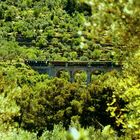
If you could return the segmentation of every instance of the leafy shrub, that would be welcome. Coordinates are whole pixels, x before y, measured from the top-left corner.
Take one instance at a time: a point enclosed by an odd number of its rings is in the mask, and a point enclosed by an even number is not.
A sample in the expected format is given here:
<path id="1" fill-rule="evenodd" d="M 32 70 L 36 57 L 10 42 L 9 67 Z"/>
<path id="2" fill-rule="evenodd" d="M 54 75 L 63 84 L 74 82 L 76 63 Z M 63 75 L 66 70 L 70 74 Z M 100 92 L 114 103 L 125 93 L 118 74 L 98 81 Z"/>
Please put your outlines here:
<path id="1" fill-rule="evenodd" d="M 15 130 L 17 129 L 12 129 L 7 132 L 0 132 L 0 134 L 1 140 L 20 140 L 18 139 L 22 140 L 26 140 L 24 139 L 29 140 L 37 140 L 37 137 L 35 133 L 31 133 L 23 130 L 21 129 Z"/>

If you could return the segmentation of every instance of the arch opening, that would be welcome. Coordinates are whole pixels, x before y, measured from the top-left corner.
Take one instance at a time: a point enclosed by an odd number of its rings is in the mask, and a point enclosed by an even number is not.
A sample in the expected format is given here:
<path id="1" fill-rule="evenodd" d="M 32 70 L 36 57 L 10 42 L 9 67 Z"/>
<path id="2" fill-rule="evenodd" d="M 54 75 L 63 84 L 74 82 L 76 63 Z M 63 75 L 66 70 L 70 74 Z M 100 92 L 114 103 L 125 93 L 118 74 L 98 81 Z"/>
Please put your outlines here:
<path id="1" fill-rule="evenodd" d="M 85 83 L 87 80 L 87 72 L 84 70 L 79 70 L 75 71 L 73 76 L 74 78 L 74 82 L 83 83 Z"/>
<path id="2" fill-rule="evenodd" d="M 69 81 L 70 79 L 70 75 L 69 71 L 68 71 L 65 69 L 60 69 L 62 70 L 58 70 L 56 73 L 56 77 L 65 79 Z"/>
<path id="3" fill-rule="evenodd" d="M 100 76 L 104 74 L 104 71 L 100 70 L 95 70 L 93 71 L 92 71 L 90 76 L 91 78 L 91 82 L 96 80 L 100 78 Z"/>

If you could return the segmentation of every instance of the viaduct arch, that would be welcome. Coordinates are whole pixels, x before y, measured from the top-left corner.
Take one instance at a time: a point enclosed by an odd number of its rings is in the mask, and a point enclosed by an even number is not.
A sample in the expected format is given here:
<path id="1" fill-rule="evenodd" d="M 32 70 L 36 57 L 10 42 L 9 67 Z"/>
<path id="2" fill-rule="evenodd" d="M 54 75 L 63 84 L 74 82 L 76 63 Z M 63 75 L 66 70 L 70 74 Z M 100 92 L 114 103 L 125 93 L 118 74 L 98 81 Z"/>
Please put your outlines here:
<path id="1" fill-rule="evenodd" d="M 40 73 L 46 73 L 51 77 L 56 77 L 58 73 L 59 72 L 63 70 L 69 72 L 70 76 L 70 81 L 73 82 L 74 82 L 74 75 L 76 72 L 77 71 L 85 71 L 87 75 L 87 83 L 90 83 L 91 81 L 91 76 L 95 71 L 106 72 L 110 71 L 114 69 L 119 70 L 121 69 L 121 65 L 119 63 L 118 65 L 114 63 L 111 61 L 42 61 L 28 60 L 24 63 L 27 64 L 32 67 L 32 68 Z"/>

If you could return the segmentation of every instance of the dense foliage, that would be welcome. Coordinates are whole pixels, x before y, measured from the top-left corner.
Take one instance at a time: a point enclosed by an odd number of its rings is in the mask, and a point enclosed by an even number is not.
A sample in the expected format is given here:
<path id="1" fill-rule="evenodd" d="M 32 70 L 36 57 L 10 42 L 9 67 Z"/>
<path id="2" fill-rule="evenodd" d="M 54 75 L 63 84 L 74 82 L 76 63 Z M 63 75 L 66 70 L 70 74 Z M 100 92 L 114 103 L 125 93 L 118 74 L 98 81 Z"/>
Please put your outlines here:
<path id="1" fill-rule="evenodd" d="M 140 4 L 138 0 L 59 0 L 1 0 L 0 5 L 0 137 L 3 139 L 48 139 L 53 140 L 60 139 L 66 139 L 71 140 L 76 139 L 73 133 L 77 136 L 79 140 L 108 139 L 112 140 L 117 139 L 140 139 L 140 75 L 139 71 L 140 67 Z M 114 71 L 99 75 L 93 75 L 91 83 L 87 86 L 85 83 L 85 74 L 81 72 L 75 76 L 76 81 L 71 84 L 68 80 L 69 75 L 63 71 L 60 78 L 51 78 L 46 74 L 40 74 L 32 69 L 23 62 L 27 59 L 40 60 L 90 60 L 109 60 L 122 64 L 122 72 Z"/>

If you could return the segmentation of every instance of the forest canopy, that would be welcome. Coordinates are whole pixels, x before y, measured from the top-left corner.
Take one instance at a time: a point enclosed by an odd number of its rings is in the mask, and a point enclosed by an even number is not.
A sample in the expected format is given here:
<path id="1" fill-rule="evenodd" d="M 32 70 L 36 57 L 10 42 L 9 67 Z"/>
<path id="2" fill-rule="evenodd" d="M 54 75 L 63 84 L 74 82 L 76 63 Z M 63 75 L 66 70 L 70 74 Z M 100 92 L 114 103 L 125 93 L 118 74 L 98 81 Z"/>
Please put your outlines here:
<path id="1" fill-rule="evenodd" d="M 140 75 L 139 71 L 140 67 L 140 4 L 139 0 L 1 0 L 0 3 L 0 135 L 4 140 L 14 136 L 18 139 L 44 139 L 48 138 L 53 139 L 68 139 L 73 140 L 70 134 L 67 130 L 71 127 L 79 134 L 79 138 L 86 140 L 89 139 L 115 139 L 116 137 L 121 140 L 124 139 L 140 139 Z M 70 83 L 68 79 L 69 75 L 63 71 L 60 78 L 52 78 L 45 74 L 40 74 L 24 63 L 27 60 L 43 60 L 78 61 L 111 61 L 115 63 L 122 63 L 122 71 L 113 71 L 99 75 L 93 75 L 92 82 L 87 86 L 85 82 L 85 73 L 81 73 L 75 77 L 75 82 Z"/>

